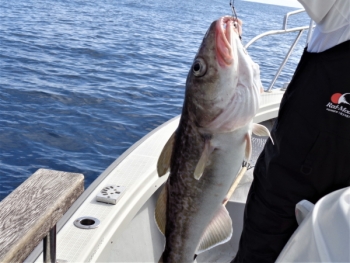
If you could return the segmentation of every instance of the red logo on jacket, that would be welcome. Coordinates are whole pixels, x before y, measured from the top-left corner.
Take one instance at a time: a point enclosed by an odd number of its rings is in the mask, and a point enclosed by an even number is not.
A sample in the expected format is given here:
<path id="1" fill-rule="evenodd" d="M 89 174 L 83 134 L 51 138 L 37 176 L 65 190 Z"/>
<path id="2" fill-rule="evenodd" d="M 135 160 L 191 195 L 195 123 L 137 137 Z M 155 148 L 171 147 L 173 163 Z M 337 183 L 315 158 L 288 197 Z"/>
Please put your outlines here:
<path id="1" fill-rule="evenodd" d="M 331 102 L 328 102 L 326 106 L 326 110 L 333 113 L 339 114 L 339 115 L 350 119 L 350 109 L 346 108 L 349 106 L 343 104 L 347 104 L 350 105 L 350 93 L 340 94 L 342 93 L 336 93 L 331 96 Z"/>
<path id="2" fill-rule="evenodd" d="M 342 93 L 336 93 L 332 95 L 331 98 L 332 103 L 337 104 L 342 104 L 340 103 L 349 104 L 350 106 L 350 93 L 340 94 Z"/>

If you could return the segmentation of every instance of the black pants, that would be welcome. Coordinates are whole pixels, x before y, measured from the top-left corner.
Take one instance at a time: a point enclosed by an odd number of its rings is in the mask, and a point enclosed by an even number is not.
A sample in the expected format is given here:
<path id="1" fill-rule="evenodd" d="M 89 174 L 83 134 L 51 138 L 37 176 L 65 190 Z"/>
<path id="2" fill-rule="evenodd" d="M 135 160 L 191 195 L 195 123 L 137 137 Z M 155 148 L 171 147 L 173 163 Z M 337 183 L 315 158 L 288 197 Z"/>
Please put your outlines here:
<path id="1" fill-rule="evenodd" d="M 238 252 L 233 262 L 274 262 L 290 237 L 298 226 L 295 217 L 295 205 L 300 201 L 305 199 L 315 203 L 324 196 L 333 191 L 350 186 L 350 40 L 320 53 L 310 53 L 305 50 L 291 82 L 282 100 L 279 115 L 276 121 L 271 134 L 274 140 L 274 146 L 269 139 L 257 162 L 254 173 L 254 179 L 248 197 L 244 215 L 244 224 Z"/>

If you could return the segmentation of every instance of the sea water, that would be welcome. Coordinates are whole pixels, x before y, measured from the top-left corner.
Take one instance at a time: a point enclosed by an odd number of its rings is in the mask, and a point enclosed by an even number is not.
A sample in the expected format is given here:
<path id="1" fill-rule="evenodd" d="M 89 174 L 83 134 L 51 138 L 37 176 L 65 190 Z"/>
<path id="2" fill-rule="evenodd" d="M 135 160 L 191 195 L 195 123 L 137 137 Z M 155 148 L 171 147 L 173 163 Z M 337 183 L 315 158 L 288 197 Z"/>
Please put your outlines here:
<path id="1" fill-rule="evenodd" d="M 171 118 L 180 114 L 184 97 L 186 76 L 203 37 L 211 22 L 224 15 L 232 15 L 228 0 L 175 1 L 163 0 L 142 1 L 120 0 L 79 1 L 63 0 L 0 1 L 0 201 L 39 168 L 44 168 L 85 174 L 85 188 L 119 156 L 134 143 L 155 128 Z M 254 36 L 268 30 L 281 29 L 284 14 L 296 9 L 235 0 L 237 16 L 244 21 L 242 41 L 246 43 Z M 254 44 L 248 51 L 255 61 L 260 64 L 262 81 L 266 89 L 297 33 L 285 36 L 269 37 Z M 305 35 L 276 84 L 277 87 L 290 80 L 306 42 Z M 290 26 L 308 25 L 309 21 L 306 14 L 290 17 Z"/>

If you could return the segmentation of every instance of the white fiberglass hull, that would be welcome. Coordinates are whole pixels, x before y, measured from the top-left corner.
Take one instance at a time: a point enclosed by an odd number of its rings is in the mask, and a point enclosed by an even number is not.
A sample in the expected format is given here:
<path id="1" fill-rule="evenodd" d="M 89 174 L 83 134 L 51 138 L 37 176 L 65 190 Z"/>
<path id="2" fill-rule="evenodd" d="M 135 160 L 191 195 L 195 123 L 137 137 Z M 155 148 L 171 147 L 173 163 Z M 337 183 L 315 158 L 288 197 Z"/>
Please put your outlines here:
<path id="1" fill-rule="evenodd" d="M 57 246 L 57 259 L 72 262 L 149 262 L 158 261 L 164 245 L 164 240 L 153 220 L 154 207 L 159 188 L 167 178 L 167 175 L 159 178 L 156 171 L 156 164 L 161 151 L 167 140 L 177 127 L 180 117 L 176 117 L 144 137 L 113 163 L 83 194 L 68 212 L 58 225 Z M 232 258 L 236 251 L 237 244 L 240 234 L 242 215 L 247 192 L 249 188 L 251 179 L 247 176 L 242 182 L 242 186 L 238 188 L 234 196 L 236 200 L 227 205 L 233 220 L 234 235 L 231 242 L 210 250 L 210 252 L 220 249 L 228 251 L 223 257 Z M 276 118 L 283 91 L 276 90 L 271 93 L 264 93 L 262 97 L 262 105 L 253 122 L 261 122 Z M 116 185 L 121 186 L 125 189 L 117 200 L 116 206 L 96 201 L 96 195 L 107 185 Z M 87 216 L 97 218 L 101 223 L 96 229 L 81 229 L 74 226 L 74 221 L 78 218 Z M 40 247 L 27 258 L 27 262 L 41 262 Z M 216 256 L 212 253 L 207 253 L 206 258 L 213 257 L 213 263 Z M 201 263 L 203 254 L 198 256 L 197 260 Z"/>
<path id="2" fill-rule="evenodd" d="M 57 248 L 57 259 L 62 262 L 157 262 L 163 250 L 165 241 L 154 221 L 154 214 L 155 206 L 161 187 L 167 176 L 159 178 L 156 171 L 156 164 L 160 153 L 165 143 L 177 127 L 180 117 L 176 117 L 150 133 L 138 142 L 112 164 L 84 193 L 62 219 L 58 225 Z M 298 262 L 309 259 L 326 258 L 330 259 L 339 257 L 340 253 L 334 253 L 331 247 L 340 248 L 344 258 L 349 257 L 346 262 L 350 262 L 350 256 L 347 249 L 350 245 L 350 222 L 346 220 L 350 206 L 350 187 L 339 194 L 339 198 L 334 194 L 317 204 L 312 212 L 308 214 L 279 257 L 279 262 Z M 230 262 L 234 257 L 236 253 L 242 228 L 243 214 L 247 195 L 252 179 L 253 169 L 249 169 L 246 173 L 227 205 L 233 224 L 233 235 L 230 241 L 198 255 L 196 262 Z M 264 93 L 262 99 L 262 105 L 254 121 L 266 125 L 269 129 L 278 113 L 279 105 L 283 92 L 276 90 L 271 93 Z M 106 185 L 114 185 L 123 186 L 124 190 L 118 198 L 115 205 L 97 202 L 95 197 Z M 97 218 L 101 223 L 96 229 L 82 229 L 75 226 L 74 221 L 78 218 L 87 216 Z M 264 140 L 260 138 L 253 138 L 253 147 L 252 166 L 264 145 Z M 27 258 L 26 262 L 42 262 L 43 257 L 41 251 L 42 246 L 38 246 L 36 250 Z M 324 235 L 327 231 L 336 232 L 336 238 L 332 238 L 332 246 L 320 246 L 326 243 L 328 235 Z M 322 220 L 326 214 L 335 220 L 331 225 L 327 226 L 330 220 Z M 327 209 L 329 201 L 334 205 L 332 209 Z M 312 240 L 307 244 L 302 241 L 308 238 Z M 320 225 L 326 228 L 321 230 Z"/>

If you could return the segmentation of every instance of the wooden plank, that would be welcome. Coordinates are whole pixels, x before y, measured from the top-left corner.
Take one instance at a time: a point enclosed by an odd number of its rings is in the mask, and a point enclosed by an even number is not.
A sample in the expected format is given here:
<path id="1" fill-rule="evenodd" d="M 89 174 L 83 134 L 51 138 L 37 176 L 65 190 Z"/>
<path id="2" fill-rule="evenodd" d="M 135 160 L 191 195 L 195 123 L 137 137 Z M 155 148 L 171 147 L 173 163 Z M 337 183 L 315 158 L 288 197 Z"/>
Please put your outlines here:
<path id="1" fill-rule="evenodd" d="M 84 176 L 81 174 L 56 171 L 44 169 L 39 169 L 0 203 L 0 262 L 22 262 L 48 233 L 51 229 L 81 194 L 84 190 Z"/>

